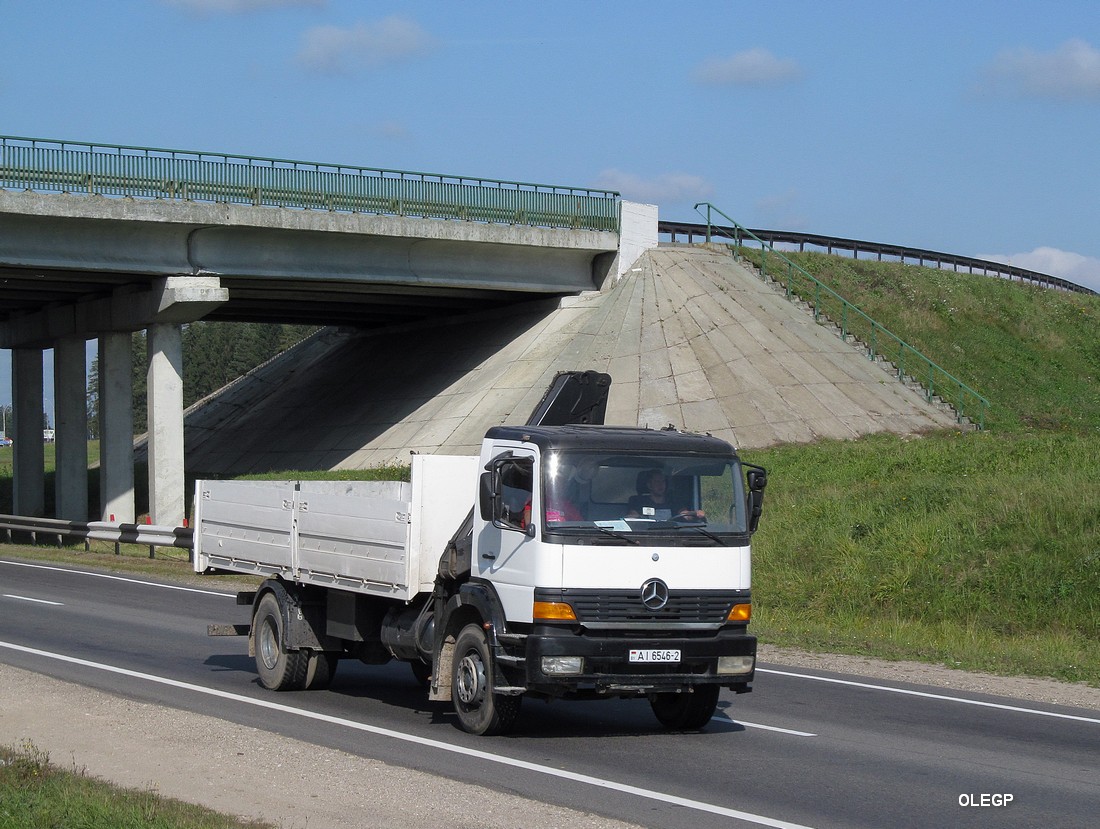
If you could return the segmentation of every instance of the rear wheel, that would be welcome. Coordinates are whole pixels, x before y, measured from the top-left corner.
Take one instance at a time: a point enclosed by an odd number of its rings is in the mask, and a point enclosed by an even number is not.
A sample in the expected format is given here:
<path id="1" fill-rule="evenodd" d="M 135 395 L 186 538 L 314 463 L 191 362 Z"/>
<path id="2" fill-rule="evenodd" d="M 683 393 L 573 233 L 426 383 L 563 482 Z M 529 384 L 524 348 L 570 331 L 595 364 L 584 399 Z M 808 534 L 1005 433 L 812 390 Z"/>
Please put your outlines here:
<path id="1" fill-rule="evenodd" d="M 693 692 L 669 693 L 661 693 L 650 695 L 649 700 L 654 713 L 661 724 L 670 729 L 683 730 L 696 730 L 706 726 L 716 710 L 720 689 L 719 685 L 704 685 L 695 687 Z"/>
<path id="2" fill-rule="evenodd" d="M 490 736 L 505 733 L 513 726 L 518 716 L 522 697 L 494 694 L 492 684 L 493 669 L 491 655 L 486 637 L 479 625 L 468 625 L 460 632 L 456 641 L 452 670 L 452 701 L 461 726 L 468 733 Z"/>
<path id="3" fill-rule="evenodd" d="M 308 652 L 302 651 L 289 652 L 283 649 L 283 616 L 279 601 L 275 594 L 269 592 L 260 600 L 252 623 L 252 632 L 255 661 L 261 685 L 271 690 L 282 691 L 303 689 L 306 685 L 309 657 Z"/>
<path id="4" fill-rule="evenodd" d="M 338 652 L 330 652 L 313 650 L 308 652 L 308 661 L 304 685 L 305 690 L 322 690 L 329 687 L 337 667 L 339 656 Z"/>

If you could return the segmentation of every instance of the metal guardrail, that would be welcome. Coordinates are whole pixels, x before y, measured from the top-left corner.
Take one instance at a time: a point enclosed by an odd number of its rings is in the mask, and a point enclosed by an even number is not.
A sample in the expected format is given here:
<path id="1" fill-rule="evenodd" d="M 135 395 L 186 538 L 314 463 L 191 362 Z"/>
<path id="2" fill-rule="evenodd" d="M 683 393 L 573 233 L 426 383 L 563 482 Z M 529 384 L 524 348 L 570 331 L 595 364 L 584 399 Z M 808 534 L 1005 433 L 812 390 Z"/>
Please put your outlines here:
<path id="1" fill-rule="evenodd" d="M 972 273 L 979 272 L 983 275 L 992 275 L 1074 292 L 1095 295 L 1099 292 L 1060 277 L 1000 262 L 906 246 L 856 240 L 847 238 L 792 231 L 761 229 L 748 229 L 755 238 L 774 244 L 779 243 L 798 244 L 800 252 L 808 245 L 824 249 L 829 254 L 839 251 L 848 252 L 858 259 L 861 254 L 876 256 L 881 261 L 883 256 L 895 257 L 903 263 L 908 260 L 941 268 L 949 266 L 958 272 L 961 267 Z M 736 239 L 737 228 L 718 225 L 660 220 L 658 224 L 659 234 L 667 234 L 674 243 L 679 236 L 686 236 L 690 244 L 696 235 L 706 238 L 716 237 Z"/>
<path id="2" fill-rule="evenodd" d="M 185 527 L 170 527 L 153 525 L 105 522 L 80 522 L 24 516 L 0 514 L 0 530 L 5 531 L 8 543 L 12 543 L 12 532 L 28 533 L 36 544 L 39 535 L 60 539 L 64 538 L 106 541 L 116 545 L 123 544 L 135 544 L 150 547 L 150 559 L 155 555 L 154 550 L 158 547 L 169 547 L 193 550 L 193 529 Z"/>
<path id="3" fill-rule="evenodd" d="M 841 338 L 846 340 L 850 336 L 860 341 L 867 347 L 869 359 L 892 363 L 900 381 L 908 377 L 922 385 L 929 403 L 937 396 L 953 408 L 960 423 L 965 416 L 980 429 L 984 428 L 989 401 L 870 317 L 864 312 L 818 280 L 752 231 L 739 225 L 710 203 L 698 203 L 695 208 L 706 206 L 707 227 L 712 228 L 711 213 L 716 213 L 729 221 L 736 255 L 749 259 L 746 241 L 753 240 L 760 245 L 758 265 L 762 278 L 770 278 L 784 286 L 788 300 L 797 297 L 811 305 L 815 322 L 824 319 L 838 326 Z"/>
<path id="4" fill-rule="evenodd" d="M 9 136 L 0 136 L 0 188 L 53 192 L 75 192 L 106 196 L 187 200 L 522 225 L 618 232 L 620 225 L 620 197 L 613 191 L 269 158 Z"/>

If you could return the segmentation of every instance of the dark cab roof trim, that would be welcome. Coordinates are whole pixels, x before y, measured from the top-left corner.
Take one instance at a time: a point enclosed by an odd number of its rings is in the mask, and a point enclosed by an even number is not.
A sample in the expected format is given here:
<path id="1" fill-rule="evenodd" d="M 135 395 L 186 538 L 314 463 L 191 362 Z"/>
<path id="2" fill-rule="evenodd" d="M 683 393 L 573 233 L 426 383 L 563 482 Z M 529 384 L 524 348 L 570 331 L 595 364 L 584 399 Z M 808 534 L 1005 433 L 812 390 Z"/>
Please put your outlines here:
<path id="1" fill-rule="evenodd" d="M 711 456 L 736 457 L 736 450 L 728 442 L 712 436 L 671 430 L 660 430 L 598 425 L 569 425 L 552 427 L 534 426 L 499 426 L 491 428 L 486 434 L 487 439 L 532 443 L 541 451 L 579 449 L 662 453 L 682 455 L 699 454 Z"/>

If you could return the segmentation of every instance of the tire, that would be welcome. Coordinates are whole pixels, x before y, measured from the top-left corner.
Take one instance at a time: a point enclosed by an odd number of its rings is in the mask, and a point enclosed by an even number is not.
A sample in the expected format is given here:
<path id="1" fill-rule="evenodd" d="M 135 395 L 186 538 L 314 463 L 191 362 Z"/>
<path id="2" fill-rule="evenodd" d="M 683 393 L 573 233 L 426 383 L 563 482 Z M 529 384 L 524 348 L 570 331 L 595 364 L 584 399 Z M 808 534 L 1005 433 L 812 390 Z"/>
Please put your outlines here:
<path id="1" fill-rule="evenodd" d="M 652 694 L 649 698 L 652 709 L 659 722 L 667 728 L 677 730 L 697 730 L 703 728 L 711 719 L 716 709 L 720 690 L 719 685 L 704 685 L 695 687 L 693 692 Z"/>
<path id="2" fill-rule="evenodd" d="M 463 730 L 476 735 L 492 736 L 506 733 L 514 724 L 519 714 L 522 697 L 494 694 L 492 688 L 493 664 L 486 637 L 480 626 L 471 624 L 462 629 L 456 641 L 451 680 L 453 705 Z"/>
<path id="3" fill-rule="evenodd" d="M 252 633 L 256 667 L 261 685 L 269 690 L 280 691 L 301 690 L 305 688 L 309 664 L 309 653 L 305 651 L 287 652 L 283 647 L 283 615 L 280 601 L 274 593 L 269 592 L 263 596 L 258 605 L 252 624 Z"/>
<path id="4" fill-rule="evenodd" d="M 313 650 L 308 652 L 308 661 L 304 686 L 304 690 L 322 690 L 328 688 L 336 671 L 339 659 L 339 653 Z"/>

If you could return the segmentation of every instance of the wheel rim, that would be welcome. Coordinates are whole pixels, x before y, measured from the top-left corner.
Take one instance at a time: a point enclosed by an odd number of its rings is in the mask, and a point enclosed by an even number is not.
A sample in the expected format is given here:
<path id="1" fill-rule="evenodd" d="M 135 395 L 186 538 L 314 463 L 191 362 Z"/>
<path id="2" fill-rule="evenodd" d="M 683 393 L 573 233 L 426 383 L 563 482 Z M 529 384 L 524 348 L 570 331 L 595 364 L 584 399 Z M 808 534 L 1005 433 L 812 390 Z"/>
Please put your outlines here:
<path id="1" fill-rule="evenodd" d="M 275 627 L 269 616 L 261 626 L 259 638 L 259 652 L 264 665 L 270 670 L 276 667 L 279 655 L 279 646 Z"/>
<path id="2" fill-rule="evenodd" d="M 483 701 L 486 687 L 486 678 L 485 665 L 479 653 L 471 651 L 462 658 L 457 674 L 457 691 L 459 699 L 463 704 L 469 707 L 477 707 Z"/>

